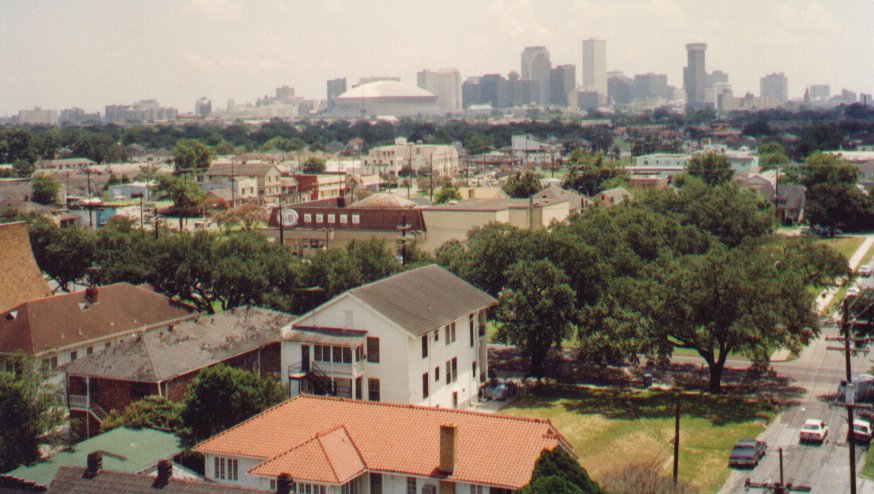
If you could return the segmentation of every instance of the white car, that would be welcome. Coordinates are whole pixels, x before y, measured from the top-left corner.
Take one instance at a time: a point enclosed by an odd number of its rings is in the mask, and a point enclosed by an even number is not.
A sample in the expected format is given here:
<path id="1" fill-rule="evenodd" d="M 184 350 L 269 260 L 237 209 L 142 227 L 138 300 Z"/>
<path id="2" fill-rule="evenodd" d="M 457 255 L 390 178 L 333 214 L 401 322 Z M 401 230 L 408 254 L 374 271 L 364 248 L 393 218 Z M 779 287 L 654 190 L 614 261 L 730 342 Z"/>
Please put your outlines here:
<path id="1" fill-rule="evenodd" d="M 858 296 L 859 294 L 859 288 L 856 286 L 852 286 L 847 289 L 846 295 L 849 296 Z"/>
<path id="2" fill-rule="evenodd" d="M 800 441 L 803 442 L 823 443 L 828 433 L 828 427 L 822 420 L 816 419 L 807 419 L 805 422 L 800 431 Z"/>
<path id="3" fill-rule="evenodd" d="M 857 443 L 864 444 L 868 444 L 872 438 L 872 428 L 869 421 L 860 419 L 854 419 L 853 424 L 853 428 L 854 438 Z"/>
<path id="4" fill-rule="evenodd" d="M 872 275 L 872 270 L 870 266 L 868 265 L 862 265 L 858 270 L 858 274 L 863 277 L 868 277 Z"/>

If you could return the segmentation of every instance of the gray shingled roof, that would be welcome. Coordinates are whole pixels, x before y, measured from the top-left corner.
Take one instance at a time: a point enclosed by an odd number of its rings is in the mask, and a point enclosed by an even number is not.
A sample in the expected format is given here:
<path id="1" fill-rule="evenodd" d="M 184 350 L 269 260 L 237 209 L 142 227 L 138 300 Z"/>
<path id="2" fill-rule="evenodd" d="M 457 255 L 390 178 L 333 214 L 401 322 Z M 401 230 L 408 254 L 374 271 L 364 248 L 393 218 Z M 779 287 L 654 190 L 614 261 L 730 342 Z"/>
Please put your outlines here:
<path id="1" fill-rule="evenodd" d="M 351 290 L 350 294 L 367 304 L 398 325 L 414 335 L 419 336 L 468 314 L 494 305 L 497 300 L 438 265 L 429 265 L 401 273 L 385 279 Z"/>
<path id="2" fill-rule="evenodd" d="M 201 481 L 191 481 L 179 480 L 171 478 L 167 484 L 162 487 L 155 486 L 155 479 L 144 475 L 101 470 L 94 478 L 84 478 L 85 468 L 64 466 L 58 472 L 48 489 L 48 494 L 149 494 L 156 493 L 179 494 L 223 494 L 262 493 L 266 491 L 223 485 Z"/>
<path id="3" fill-rule="evenodd" d="M 67 372 L 71 374 L 141 382 L 162 382 L 203 367 L 211 365 L 280 340 L 280 330 L 293 319 L 291 315 L 259 308 L 240 308 L 209 316 L 202 316 L 173 325 L 172 331 L 168 326 L 162 326 L 132 337 L 113 348 L 86 358 L 79 359 L 68 366 Z"/>

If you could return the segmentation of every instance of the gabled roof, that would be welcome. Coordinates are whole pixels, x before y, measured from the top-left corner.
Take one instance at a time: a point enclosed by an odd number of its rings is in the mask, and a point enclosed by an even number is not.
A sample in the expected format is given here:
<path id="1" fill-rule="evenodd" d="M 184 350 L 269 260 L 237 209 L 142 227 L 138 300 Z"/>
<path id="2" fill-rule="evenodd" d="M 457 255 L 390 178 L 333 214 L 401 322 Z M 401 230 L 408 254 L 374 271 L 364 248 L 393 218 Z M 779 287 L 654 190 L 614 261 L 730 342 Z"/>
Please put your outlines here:
<path id="1" fill-rule="evenodd" d="M 533 195 L 534 200 L 538 200 L 552 202 L 569 201 L 571 210 L 578 211 L 582 209 L 584 199 L 581 195 L 574 191 L 568 190 L 555 185 L 551 185 Z"/>
<path id="2" fill-rule="evenodd" d="M 201 316 L 171 325 L 151 329 L 99 354 L 80 359 L 70 364 L 67 369 L 68 374 L 141 382 L 162 382 L 223 361 L 233 357 L 279 341 L 281 328 L 292 320 L 292 316 L 274 311 L 258 308 L 239 308 L 208 316 Z"/>
<path id="3" fill-rule="evenodd" d="M 0 224 L 0 311 L 4 311 L 29 300 L 49 296 L 51 292 L 35 261 L 29 240 L 27 224 L 21 222 Z M 0 336 L 0 351 L 3 351 L 2 336 Z"/>
<path id="4" fill-rule="evenodd" d="M 528 482 L 535 463 L 542 450 L 560 446 L 572 452 L 572 448 L 549 421 L 477 412 L 299 395 L 197 445 L 193 450 L 205 454 L 232 455 L 269 460 L 249 470 L 252 474 L 272 475 L 284 467 L 325 472 L 325 467 L 291 462 L 303 460 L 303 448 L 312 453 L 306 462 L 318 462 L 321 455 L 327 454 L 329 464 L 338 471 L 337 479 L 357 470 L 359 460 L 371 471 L 430 477 L 444 477 L 453 481 L 492 485 L 518 489 Z M 440 426 L 453 425 L 456 429 L 456 458 L 453 474 L 439 474 Z M 331 453 L 318 452 L 313 440 L 319 433 L 319 446 L 325 445 Z M 297 449 L 302 451 L 296 456 L 286 456 Z"/>
<path id="5" fill-rule="evenodd" d="M 357 448 L 343 425 L 327 432 L 318 434 L 313 438 L 266 462 L 262 463 L 251 470 L 251 474 L 277 477 L 285 472 L 297 481 L 303 481 L 340 484 L 350 481 L 365 472 L 366 466 Z"/>
<path id="6" fill-rule="evenodd" d="M 85 474 L 86 468 L 65 466 L 60 469 L 49 487 L 48 494 L 153 494 L 157 493 L 168 494 L 231 494 L 264 493 L 269 491 L 250 489 L 202 481 L 182 480 L 171 478 L 165 486 L 158 488 L 154 487 L 155 478 L 146 475 L 112 471 L 102 470 L 92 478 L 87 478 Z"/>
<path id="7" fill-rule="evenodd" d="M 251 176 L 255 177 L 260 176 L 265 176 L 272 171 L 275 170 L 277 174 L 281 173 L 276 164 L 266 163 L 254 163 L 244 164 L 218 163 L 212 165 L 206 172 L 207 176 Z"/>
<path id="8" fill-rule="evenodd" d="M 434 264 L 400 273 L 385 279 L 350 290 L 349 294 L 369 306 L 380 314 L 415 336 L 419 336 L 466 315 L 496 304 L 497 300 L 438 265 Z"/>
<path id="9" fill-rule="evenodd" d="M 124 427 L 120 427 L 78 443 L 70 449 L 59 452 L 42 461 L 26 466 L 21 466 L 11 471 L 7 475 L 34 482 L 47 487 L 61 467 L 85 465 L 88 453 L 100 450 L 103 454 L 103 466 L 108 469 L 124 472 L 138 472 L 152 466 L 160 460 L 172 457 L 184 449 L 180 438 L 171 433 L 145 428 L 137 430 Z"/>
<path id="10" fill-rule="evenodd" d="M 120 283 L 97 288 L 96 303 L 87 302 L 85 291 L 57 295 L 28 301 L 0 313 L 0 353 L 11 353 L 19 350 L 32 354 L 36 354 L 46 350 L 65 347 L 130 331 L 147 326 L 188 316 L 191 309 L 149 289 L 124 283 Z"/>

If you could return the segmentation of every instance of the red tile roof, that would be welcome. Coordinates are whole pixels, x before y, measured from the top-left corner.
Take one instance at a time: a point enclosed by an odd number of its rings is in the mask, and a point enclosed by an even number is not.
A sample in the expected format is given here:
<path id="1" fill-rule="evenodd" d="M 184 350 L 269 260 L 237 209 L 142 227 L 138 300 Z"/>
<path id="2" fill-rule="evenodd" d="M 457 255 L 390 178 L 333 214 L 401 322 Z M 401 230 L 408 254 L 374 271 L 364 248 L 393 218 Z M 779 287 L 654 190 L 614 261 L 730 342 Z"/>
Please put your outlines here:
<path id="1" fill-rule="evenodd" d="M 36 354 L 49 349 L 55 349 L 85 342 L 188 316 L 191 309 L 149 289 L 124 283 L 119 283 L 98 288 L 96 303 L 87 302 L 85 291 L 57 295 L 29 301 L 0 313 L 0 353 L 12 353 L 19 350 L 32 354 Z"/>
<path id="2" fill-rule="evenodd" d="M 528 482 L 536 460 L 542 450 L 561 446 L 572 452 L 572 448 L 548 420 L 514 417 L 475 412 L 299 395 L 195 446 L 194 450 L 203 453 L 236 455 L 270 460 L 250 470 L 252 474 L 274 476 L 289 470 L 293 478 L 311 476 L 325 483 L 332 476 L 337 479 L 346 478 L 358 470 L 361 460 L 369 471 L 447 478 L 457 482 L 484 484 L 519 489 Z M 457 427 L 457 458 L 453 473 L 447 476 L 439 473 L 439 443 L 440 425 L 453 424 Z"/>

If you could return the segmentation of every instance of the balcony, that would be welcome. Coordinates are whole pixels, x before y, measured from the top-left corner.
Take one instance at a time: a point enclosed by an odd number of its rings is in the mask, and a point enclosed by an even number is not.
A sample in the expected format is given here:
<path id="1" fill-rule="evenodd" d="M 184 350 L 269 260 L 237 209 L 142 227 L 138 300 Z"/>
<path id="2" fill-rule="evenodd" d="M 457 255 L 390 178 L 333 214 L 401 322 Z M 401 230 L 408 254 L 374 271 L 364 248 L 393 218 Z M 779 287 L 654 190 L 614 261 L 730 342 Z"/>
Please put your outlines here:
<path id="1" fill-rule="evenodd" d="M 71 409 L 76 408 L 74 409 L 88 410 L 90 407 L 90 400 L 88 395 L 79 395 L 70 394 L 68 397 L 68 405 Z"/>
<path id="2" fill-rule="evenodd" d="M 330 362 L 321 361 L 312 363 L 317 366 L 322 372 L 328 376 L 338 378 L 354 378 L 362 376 L 366 369 L 366 362 L 362 360 L 361 361 L 352 363 Z"/>

